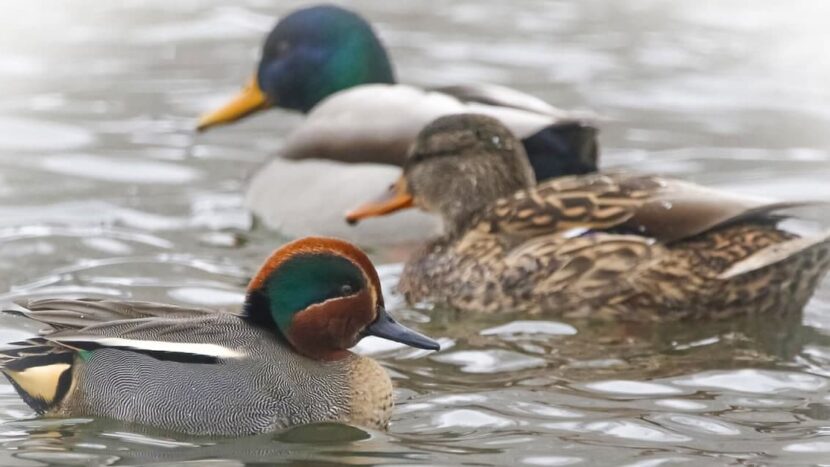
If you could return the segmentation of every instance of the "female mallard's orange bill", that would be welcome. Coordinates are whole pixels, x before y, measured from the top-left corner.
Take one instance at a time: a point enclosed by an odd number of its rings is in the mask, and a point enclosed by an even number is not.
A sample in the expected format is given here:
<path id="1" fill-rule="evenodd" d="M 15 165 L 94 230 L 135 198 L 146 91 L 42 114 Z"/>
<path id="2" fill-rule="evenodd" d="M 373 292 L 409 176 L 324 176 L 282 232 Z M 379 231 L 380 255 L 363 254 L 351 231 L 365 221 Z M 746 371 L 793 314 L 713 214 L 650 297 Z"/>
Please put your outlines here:
<path id="1" fill-rule="evenodd" d="M 409 208 L 414 206 L 413 197 L 408 191 L 405 180 L 402 175 L 388 190 L 379 197 L 347 212 L 345 216 L 347 224 L 353 225 L 366 218 L 380 216 L 392 213 L 396 211 Z"/>
<path id="2" fill-rule="evenodd" d="M 211 127 L 233 122 L 251 114 L 269 107 L 273 105 L 258 84 L 256 78 L 252 77 L 240 93 L 236 95 L 233 99 L 217 110 L 203 114 L 199 119 L 197 126 L 197 131 L 204 131 Z"/>
<path id="3" fill-rule="evenodd" d="M 377 317 L 374 322 L 367 327 L 362 333 L 367 336 L 374 336 L 405 344 L 412 347 L 429 350 L 440 350 L 440 344 L 434 340 L 417 332 L 405 327 L 394 320 L 381 305 L 377 311 Z"/>

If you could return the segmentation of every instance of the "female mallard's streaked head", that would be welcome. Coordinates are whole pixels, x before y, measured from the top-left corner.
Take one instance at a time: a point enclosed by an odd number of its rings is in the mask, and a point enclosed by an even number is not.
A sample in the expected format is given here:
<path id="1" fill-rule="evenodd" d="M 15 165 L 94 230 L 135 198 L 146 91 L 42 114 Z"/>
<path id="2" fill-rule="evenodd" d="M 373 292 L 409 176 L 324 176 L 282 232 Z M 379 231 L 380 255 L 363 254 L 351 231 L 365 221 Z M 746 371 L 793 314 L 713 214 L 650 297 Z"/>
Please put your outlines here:
<path id="1" fill-rule="evenodd" d="M 364 336 L 373 335 L 420 348 L 438 349 L 437 343 L 397 323 L 386 313 L 377 274 L 371 262 L 364 253 L 349 243 L 332 238 L 308 237 L 287 244 L 272 254 L 249 284 L 245 307 L 245 316 L 260 325 L 275 327 L 298 352 L 311 358 L 328 360 L 340 358 Z"/>
<path id="2" fill-rule="evenodd" d="M 306 112 L 326 97 L 339 91 L 362 84 L 379 83 L 394 83 L 393 70 L 384 47 L 367 21 L 357 14 L 338 6 L 322 5 L 297 10 L 281 19 L 266 39 L 256 74 L 240 95 L 220 109 L 202 116 L 198 126 L 200 130 L 239 119 L 264 108 L 275 106 Z"/>
<path id="3" fill-rule="evenodd" d="M 415 205 L 427 211 L 438 213 L 444 218 L 446 227 L 450 233 L 460 230 L 471 216 L 498 199 L 535 184 L 535 179 L 522 144 L 506 127 L 497 120 L 488 116 L 473 114 L 458 114 L 439 118 L 421 130 L 405 164 L 402 176 L 381 199 L 369 203 L 347 214 L 347 221 L 354 223 L 364 218 L 386 214 Z"/>

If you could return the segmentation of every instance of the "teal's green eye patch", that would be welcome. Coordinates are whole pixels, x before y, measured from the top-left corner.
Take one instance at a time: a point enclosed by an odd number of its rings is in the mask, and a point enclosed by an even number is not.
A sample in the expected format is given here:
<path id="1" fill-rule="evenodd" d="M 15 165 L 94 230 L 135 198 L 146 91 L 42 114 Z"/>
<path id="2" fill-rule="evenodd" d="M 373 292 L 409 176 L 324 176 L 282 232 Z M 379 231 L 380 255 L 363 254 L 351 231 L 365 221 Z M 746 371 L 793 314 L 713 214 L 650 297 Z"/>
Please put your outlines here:
<path id="1" fill-rule="evenodd" d="M 341 256 L 319 253 L 321 254 L 298 254 L 279 266 L 266 281 L 263 288 L 270 304 L 272 316 L 280 329 L 286 330 L 290 324 L 294 314 L 314 305 L 335 298 L 354 295 L 366 287 L 364 275 L 356 264 Z"/>

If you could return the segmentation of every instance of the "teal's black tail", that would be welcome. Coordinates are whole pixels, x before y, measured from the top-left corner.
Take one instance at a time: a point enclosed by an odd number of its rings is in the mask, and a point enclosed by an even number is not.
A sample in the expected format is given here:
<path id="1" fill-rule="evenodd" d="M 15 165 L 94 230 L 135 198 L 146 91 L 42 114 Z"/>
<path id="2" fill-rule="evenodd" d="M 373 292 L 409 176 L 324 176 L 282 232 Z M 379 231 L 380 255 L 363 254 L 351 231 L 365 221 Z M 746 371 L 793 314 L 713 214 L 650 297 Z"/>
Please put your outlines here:
<path id="1" fill-rule="evenodd" d="M 64 348 L 57 347 L 41 338 L 35 338 L 27 341 L 12 343 L 12 348 L 0 350 L 0 371 L 7 378 L 26 404 L 40 414 L 46 413 L 61 402 L 70 389 L 72 378 L 72 371 L 74 352 Z"/>

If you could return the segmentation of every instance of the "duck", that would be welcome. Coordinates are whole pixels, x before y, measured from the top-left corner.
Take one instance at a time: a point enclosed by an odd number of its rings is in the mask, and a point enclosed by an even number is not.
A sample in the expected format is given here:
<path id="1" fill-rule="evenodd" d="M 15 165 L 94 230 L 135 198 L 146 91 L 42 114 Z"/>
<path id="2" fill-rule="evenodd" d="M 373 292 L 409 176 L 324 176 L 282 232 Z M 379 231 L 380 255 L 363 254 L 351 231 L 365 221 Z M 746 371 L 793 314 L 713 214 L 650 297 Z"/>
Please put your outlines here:
<path id="1" fill-rule="evenodd" d="M 237 96 L 215 110 L 202 114 L 196 126 L 201 133 L 271 108 L 279 108 L 304 114 L 303 122 L 285 137 L 279 155 L 252 178 L 245 199 L 246 206 L 266 225 L 288 235 L 325 234 L 371 244 L 421 239 L 438 231 L 440 222 L 427 216 L 410 214 L 385 228 L 379 223 L 348 230 L 342 223 L 342 211 L 367 198 L 366 186 L 393 182 L 409 147 L 422 127 L 439 116 L 456 113 L 475 112 L 488 114 L 503 121 L 515 134 L 520 135 L 538 179 L 596 171 L 598 153 L 597 130 L 583 118 L 514 89 L 492 84 L 469 84 L 424 88 L 397 82 L 388 53 L 369 22 L 356 12 L 335 5 L 316 5 L 296 10 L 280 19 L 265 40 L 256 72 Z M 315 212 L 312 219 L 303 219 L 297 213 Z"/>
<path id="2" fill-rule="evenodd" d="M 414 207 L 439 214 L 445 231 L 415 251 L 405 264 L 398 288 L 409 303 L 451 308 L 462 311 L 545 313 L 570 318 L 624 321 L 662 321 L 703 318 L 712 319 L 755 314 L 788 314 L 801 310 L 830 266 L 830 235 L 825 232 L 800 236 L 780 226 L 797 209 L 821 203 L 810 201 L 774 202 L 741 196 L 658 175 L 617 172 L 568 176 L 537 183 L 521 142 L 505 125 L 487 115 L 464 114 L 441 117 L 422 129 L 397 182 L 380 197 L 351 210 L 345 219 L 352 223 Z"/>
<path id="3" fill-rule="evenodd" d="M 439 343 L 399 324 L 386 312 L 377 273 L 368 257 L 352 244 L 334 238 L 306 237 L 277 248 L 251 280 L 239 314 L 137 301 L 50 298 L 32 300 L 9 312 L 50 326 L 42 336 L 14 343 L 0 353 L 0 370 L 27 404 L 39 414 L 54 417 L 103 417 L 192 435 L 239 436 L 271 432 L 307 423 L 338 422 L 373 429 L 387 428 L 393 405 L 391 379 L 377 361 L 348 351 L 365 336 L 375 336 L 422 349 L 439 350 Z"/>

